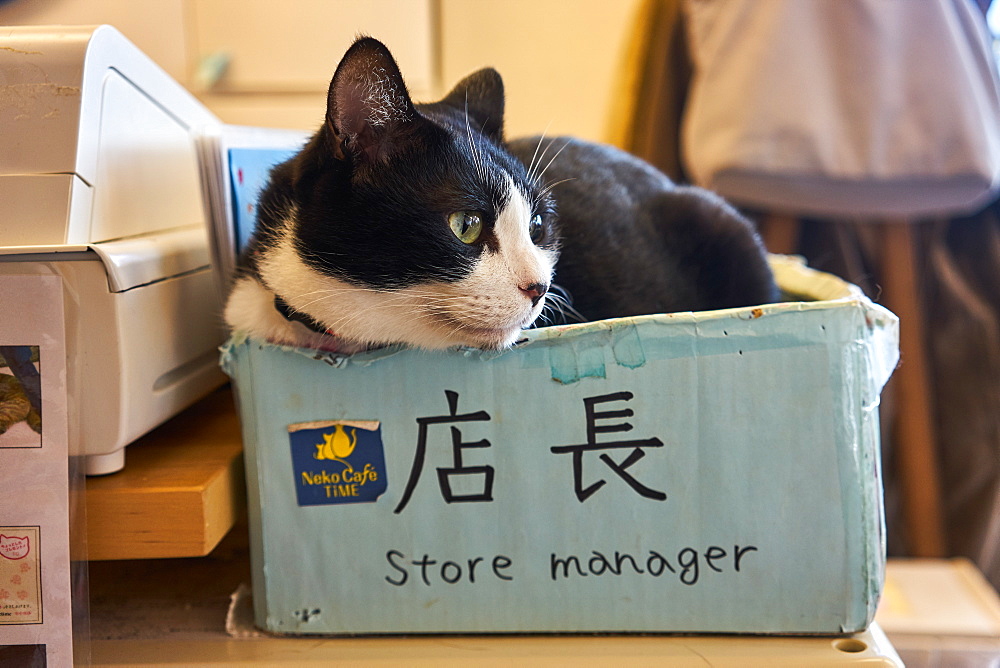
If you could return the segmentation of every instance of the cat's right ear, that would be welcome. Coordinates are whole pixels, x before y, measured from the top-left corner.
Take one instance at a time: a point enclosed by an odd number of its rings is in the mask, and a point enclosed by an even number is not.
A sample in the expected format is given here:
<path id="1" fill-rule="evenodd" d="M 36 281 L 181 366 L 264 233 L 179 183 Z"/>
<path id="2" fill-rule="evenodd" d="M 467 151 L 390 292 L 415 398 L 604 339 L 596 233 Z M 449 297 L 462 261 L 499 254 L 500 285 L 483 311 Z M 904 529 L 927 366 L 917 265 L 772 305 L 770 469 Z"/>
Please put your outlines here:
<path id="1" fill-rule="evenodd" d="M 503 142 L 504 86 L 500 75 L 494 68 L 483 68 L 460 81 L 442 101 L 456 109 L 463 111 L 472 118 L 472 122 L 488 136 L 499 142 Z"/>
<path id="2" fill-rule="evenodd" d="M 334 150 L 338 159 L 344 159 L 348 156 L 367 161 L 375 161 L 385 156 L 391 145 L 391 138 L 401 126 L 414 120 L 416 112 L 397 64 L 385 45 L 371 37 L 361 37 L 351 46 L 339 64 L 329 87 L 326 120 L 335 142 Z"/>

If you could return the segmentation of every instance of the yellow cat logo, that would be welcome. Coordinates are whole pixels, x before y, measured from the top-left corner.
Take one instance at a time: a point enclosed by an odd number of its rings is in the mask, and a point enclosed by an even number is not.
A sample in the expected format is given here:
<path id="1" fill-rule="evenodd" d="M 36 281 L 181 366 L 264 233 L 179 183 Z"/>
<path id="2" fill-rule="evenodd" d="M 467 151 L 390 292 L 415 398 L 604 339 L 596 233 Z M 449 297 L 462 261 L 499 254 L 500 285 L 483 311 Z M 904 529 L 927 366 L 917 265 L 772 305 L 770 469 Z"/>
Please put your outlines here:
<path id="1" fill-rule="evenodd" d="M 338 424 L 332 434 L 322 434 L 324 442 L 320 444 L 316 444 L 317 452 L 313 455 L 315 459 L 338 461 L 346 465 L 348 469 L 352 469 L 349 463 L 344 461 L 353 451 L 357 443 L 356 429 L 345 430 L 343 426 Z"/>

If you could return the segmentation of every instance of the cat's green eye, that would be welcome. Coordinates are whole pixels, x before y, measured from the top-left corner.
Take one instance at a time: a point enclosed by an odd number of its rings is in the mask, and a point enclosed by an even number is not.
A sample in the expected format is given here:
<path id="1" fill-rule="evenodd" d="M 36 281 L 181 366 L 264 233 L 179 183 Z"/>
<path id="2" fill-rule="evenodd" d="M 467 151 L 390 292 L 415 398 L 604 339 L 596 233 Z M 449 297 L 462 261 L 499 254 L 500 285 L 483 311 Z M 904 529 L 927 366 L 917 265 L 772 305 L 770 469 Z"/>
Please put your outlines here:
<path id="1" fill-rule="evenodd" d="M 458 239 L 466 244 L 471 244 L 476 242 L 479 238 L 483 229 L 483 219 L 480 213 L 473 211 L 458 211 L 449 215 L 448 220 L 450 228 Z"/>
<path id="2" fill-rule="evenodd" d="M 535 214 L 529 222 L 529 233 L 531 241 L 536 244 L 541 242 L 545 235 L 545 231 L 541 214 Z"/>

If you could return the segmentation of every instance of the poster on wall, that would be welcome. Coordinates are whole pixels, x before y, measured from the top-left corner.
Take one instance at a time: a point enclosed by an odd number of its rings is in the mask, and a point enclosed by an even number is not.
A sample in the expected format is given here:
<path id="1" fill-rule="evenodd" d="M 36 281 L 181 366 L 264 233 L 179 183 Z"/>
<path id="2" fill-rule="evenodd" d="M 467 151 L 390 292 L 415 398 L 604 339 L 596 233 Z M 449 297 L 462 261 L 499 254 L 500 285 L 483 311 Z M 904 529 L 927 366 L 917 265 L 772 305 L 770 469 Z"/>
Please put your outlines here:
<path id="1" fill-rule="evenodd" d="M 62 278 L 49 275 L 5 275 L 0 275 L 0 665 L 9 659 L 23 666 L 71 666 L 73 662 L 69 516 L 70 491 L 67 410 L 66 357 Z"/>

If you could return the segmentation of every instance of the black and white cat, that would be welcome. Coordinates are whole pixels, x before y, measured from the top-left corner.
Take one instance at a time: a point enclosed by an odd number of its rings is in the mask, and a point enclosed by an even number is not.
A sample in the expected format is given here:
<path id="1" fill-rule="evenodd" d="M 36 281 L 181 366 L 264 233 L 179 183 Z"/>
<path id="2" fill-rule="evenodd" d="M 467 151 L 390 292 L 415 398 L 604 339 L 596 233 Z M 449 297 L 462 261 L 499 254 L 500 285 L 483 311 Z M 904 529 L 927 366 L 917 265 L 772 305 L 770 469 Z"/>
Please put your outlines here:
<path id="1" fill-rule="evenodd" d="M 430 349 L 461 345 L 497 350 L 511 345 L 541 315 L 554 279 L 573 296 L 576 309 L 585 319 L 753 305 L 773 300 L 776 292 L 758 237 L 748 222 L 718 198 L 700 189 L 678 187 L 650 166 L 616 149 L 568 139 L 503 141 L 503 85 L 498 73 L 487 68 L 465 78 L 439 103 L 413 105 L 397 66 L 384 44 L 362 37 L 346 53 L 331 82 L 325 123 L 296 156 L 275 168 L 258 205 L 258 224 L 227 303 L 225 317 L 232 330 L 275 342 L 351 353 L 382 344 L 402 343 Z"/>

